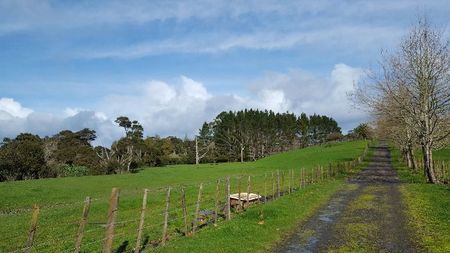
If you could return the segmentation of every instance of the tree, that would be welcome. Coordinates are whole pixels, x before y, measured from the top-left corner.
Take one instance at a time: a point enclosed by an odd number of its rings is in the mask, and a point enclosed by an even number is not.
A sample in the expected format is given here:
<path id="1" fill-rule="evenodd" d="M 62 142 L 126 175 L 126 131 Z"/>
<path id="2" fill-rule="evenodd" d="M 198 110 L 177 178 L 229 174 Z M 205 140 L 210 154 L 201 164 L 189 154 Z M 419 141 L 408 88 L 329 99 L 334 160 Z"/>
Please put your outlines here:
<path id="1" fill-rule="evenodd" d="M 304 113 L 301 113 L 300 117 L 298 118 L 299 132 L 302 147 L 304 147 L 308 146 L 309 142 L 309 120 L 308 116 Z"/>
<path id="2" fill-rule="evenodd" d="M 124 128 L 125 133 L 125 137 L 115 142 L 111 147 L 111 149 L 121 167 L 118 172 L 123 173 L 126 167 L 126 172 L 130 172 L 134 168 L 138 167 L 138 163 L 142 160 L 143 154 L 142 150 L 145 146 L 143 140 L 143 132 L 144 130 L 142 126 L 139 122 L 135 120 L 131 121 L 128 117 L 124 116 L 119 116 L 115 121 L 120 127 Z"/>
<path id="3" fill-rule="evenodd" d="M 195 137 L 195 164 L 197 165 L 199 164 L 201 159 L 202 159 L 214 148 L 212 123 L 210 123 L 204 122 L 201 129 L 199 131 L 199 135 Z"/>
<path id="4" fill-rule="evenodd" d="M 352 134 L 354 138 L 359 139 L 367 139 L 371 138 L 372 134 L 372 131 L 370 127 L 367 123 L 362 123 L 352 130 L 351 131 Z"/>
<path id="5" fill-rule="evenodd" d="M 14 139 L 4 139 L 3 144 L 0 149 L 0 181 L 11 180 L 18 180 L 35 179 L 49 176 L 45 161 L 43 146 L 43 141 L 39 136 L 28 133 L 21 133 Z"/>

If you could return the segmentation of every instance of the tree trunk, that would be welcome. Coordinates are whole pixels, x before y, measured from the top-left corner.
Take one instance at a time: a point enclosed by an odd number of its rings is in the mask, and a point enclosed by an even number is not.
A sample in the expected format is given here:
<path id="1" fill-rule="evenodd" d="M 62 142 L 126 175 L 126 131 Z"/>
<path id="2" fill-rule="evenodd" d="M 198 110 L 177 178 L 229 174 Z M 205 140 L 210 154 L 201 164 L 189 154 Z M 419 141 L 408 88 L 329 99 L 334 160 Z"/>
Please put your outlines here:
<path id="1" fill-rule="evenodd" d="M 240 154 L 241 162 L 244 162 L 244 149 L 245 149 L 243 144 L 241 144 L 241 149 Z"/>
<path id="2" fill-rule="evenodd" d="M 417 166 L 415 156 L 414 148 L 410 147 L 408 150 L 410 158 L 411 158 L 411 166 L 412 170 L 416 171 L 417 170 Z"/>
<path id="3" fill-rule="evenodd" d="M 411 152 L 410 153 L 409 148 L 406 148 L 405 151 L 404 151 L 407 164 L 408 169 L 409 168 L 412 168 L 412 163 L 413 165 L 412 161 Z"/>
<path id="4" fill-rule="evenodd" d="M 429 183 L 437 183 L 437 180 L 434 171 L 433 165 L 432 152 L 431 145 L 427 143 L 422 145 L 423 156 L 423 160 L 424 172 L 426 176 Z"/>
<path id="5" fill-rule="evenodd" d="M 199 157 L 198 144 L 198 140 L 196 136 L 195 139 L 195 149 L 196 161 L 196 165 L 199 165 Z"/>

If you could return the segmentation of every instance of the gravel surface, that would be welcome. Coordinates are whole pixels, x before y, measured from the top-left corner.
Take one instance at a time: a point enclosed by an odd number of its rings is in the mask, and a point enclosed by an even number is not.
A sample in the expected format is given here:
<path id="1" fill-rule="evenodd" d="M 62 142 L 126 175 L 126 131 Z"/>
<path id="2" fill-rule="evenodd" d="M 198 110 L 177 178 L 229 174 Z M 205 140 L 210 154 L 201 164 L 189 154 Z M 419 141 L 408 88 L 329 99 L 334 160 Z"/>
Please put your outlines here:
<path id="1" fill-rule="evenodd" d="M 422 248 L 414 242 L 413 233 L 408 229 L 401 194 L 398 189 L 400 184 L 397 173 L 392 167 L 390 160 L 390 153 L 386 145 L 380 145 L 374 148 L 374 154 L 368 167 L 349 180 L 343 190 L 335 194 L 330 201 L 275 249 L 274 252 L 425 252 Z"/>

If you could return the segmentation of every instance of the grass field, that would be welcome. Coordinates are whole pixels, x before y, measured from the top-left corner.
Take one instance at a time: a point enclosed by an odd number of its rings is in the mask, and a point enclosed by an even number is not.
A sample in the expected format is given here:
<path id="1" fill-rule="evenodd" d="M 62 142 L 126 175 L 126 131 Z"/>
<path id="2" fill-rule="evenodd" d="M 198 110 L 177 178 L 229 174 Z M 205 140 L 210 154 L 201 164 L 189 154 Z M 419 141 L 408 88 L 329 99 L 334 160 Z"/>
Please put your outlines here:
<path id="1" fill-rule="evenodd" d="M 193 165 L 184 165 L 145 169 L 135 174 L 49 179 L 0 183 L 0 193 L 2 197 L 0 204 L 0 252 L 7 252 L 22 248 L 25 243 L 31 215 L 31 206 L 36 203 L 41 209 L 34 252 L 72 252 L 84 198 L 89 195 L 93 200 L 82 248 L 85 252 L 99 251 L 101 248 L 108 205 L 109 194 L 113 186 L 121 189 L 115 241 L 115 248 L 131 249 L 134 245 L 143 188 L 150 188 L 144 234 L 151 241 L 161 237 L 161 227 L 166 186 L 172 186 L 169 232 L 173 241 L 183 241 L 176 229 L 181 227 L 180 186 L 185 185 L 189 213 L 193 213 L 199 183 L 204 183 L 204 188 L 201 209 L 213 209 L 216 184 L 216 180 L 232 176 L 231 182 L 232 192 L 237 192 L 240 175 L 252 175 L 252 192 L 263 192 L 271 189 L 271 185 L 264 187 L 265 182 L 272 182 L 271 173 L 278 169 L 286 175 L 289 168 L 296 171 L 296 183 L 302 167 L 307 172 L 318 165 L 326 166 L 330 163 L 352 160 L 361 154 L 367 142 L 359 141 L 320 146 L 278 154 L 255 162 L 243 163 L 228 163 L 213 165 L 209 164 L 197 166 Z M 309 201 L 312 209 L 321 198 L 314 198 Z M 225 199 L 223 179 L 220 186 L 222 199 Z M 241 182 L 241 189 L 245 192 L 247 176 Z M 287 187 L 287 176 L 281 183 Z M 282 199 L 272 202 L 275 206 Z M 249 211 L 244 215 L 250 215 Z"/>
<path id="2" fill-rule="evenodd" d="M 427 184 L 421 173 L 413 173 L 403 164 L 398 161 L 399 151 L 394 149 L 393 156 L 394 165 L 404 182 L 401 187 L 401 191 L 408 209 L 409 224 L 416 233 L 420 241 L 429 252 L 450 252 L 450 187 L 442 185 Z M 433 154 L 435 159 L 442 160 L 449 160 L 448 150 L 442 150 Z"/>

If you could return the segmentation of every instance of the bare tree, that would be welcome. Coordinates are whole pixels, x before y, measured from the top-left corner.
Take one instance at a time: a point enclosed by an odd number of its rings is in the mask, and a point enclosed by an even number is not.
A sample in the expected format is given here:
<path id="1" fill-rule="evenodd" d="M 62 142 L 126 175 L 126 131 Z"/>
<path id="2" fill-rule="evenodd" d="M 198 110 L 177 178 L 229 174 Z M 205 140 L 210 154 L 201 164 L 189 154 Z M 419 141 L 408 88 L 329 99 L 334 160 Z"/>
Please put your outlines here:
<path id="1" fill-rule="evenodd" d="M 211 150 L 214 148 L 214 142 L 212 141 L 208 143 L 206 147 L 199 148 L 198 138 L 199 137 L 195 136 L 195 157 L 196 165 L 199 165 L 201 159 L 205 157 L 209 152 Z"/>

